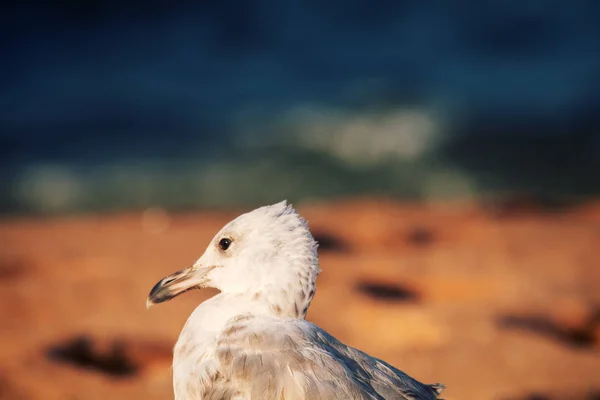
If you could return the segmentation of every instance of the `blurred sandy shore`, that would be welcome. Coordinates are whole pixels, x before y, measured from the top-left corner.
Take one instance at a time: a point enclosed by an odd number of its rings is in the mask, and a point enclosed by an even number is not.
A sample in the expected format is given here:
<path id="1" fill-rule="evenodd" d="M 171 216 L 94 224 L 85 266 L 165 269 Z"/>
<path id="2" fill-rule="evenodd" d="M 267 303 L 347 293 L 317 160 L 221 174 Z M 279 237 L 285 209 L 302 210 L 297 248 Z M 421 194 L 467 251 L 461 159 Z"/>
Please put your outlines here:
<path id="1" fill-rule="evenodd" d="M 416 205 L 373 199 L 357 200 L 297 205 L 301 214 L 307 218 L 317 239 L 321 241 L 321 274 L 315 299 L 307 317 L 347 343 L 382 358 L 424 382 L 445 382 L 447 400 L 524 399 L 600 399 L 600 202 L 574 208 L 549 209 L 531 204 L 480 206 L 460 204 Z M 171 399 L 170 351 L 184 322 L 195 306 L 215 291 L 194 291 L 146 311 L 145 296 L 160 278 L 195 261 L 221 225 L 245 210 L 168 214 L 158 209 L 135 214 L 37 219 L 5 219 L 0 222 L 0 399 L 88 400 Z"/>

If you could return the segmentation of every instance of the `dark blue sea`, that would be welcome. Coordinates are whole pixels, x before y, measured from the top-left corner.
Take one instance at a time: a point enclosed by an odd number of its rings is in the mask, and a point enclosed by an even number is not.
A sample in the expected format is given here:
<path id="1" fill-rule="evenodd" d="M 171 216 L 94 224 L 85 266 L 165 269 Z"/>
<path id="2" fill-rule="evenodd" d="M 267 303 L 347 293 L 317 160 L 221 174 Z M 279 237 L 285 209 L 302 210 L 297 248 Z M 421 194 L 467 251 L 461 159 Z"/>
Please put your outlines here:
<path id="1" fill-rule="evenodd" d="M 357 195 L 385 195 L 416 200 L 476 197 L 515 192 L 577 199 L 600 194 L 600 1 L 458 1 L 436 2 L 390 0 L 375 2 L 347 0 L 161 1 L 62 1 L 5 3 L 0 10 L 0 213 L 41 213 L 135 209 L 157 206 L 173 209 L 259 204 L 287 198 L 294 201 Z"/>

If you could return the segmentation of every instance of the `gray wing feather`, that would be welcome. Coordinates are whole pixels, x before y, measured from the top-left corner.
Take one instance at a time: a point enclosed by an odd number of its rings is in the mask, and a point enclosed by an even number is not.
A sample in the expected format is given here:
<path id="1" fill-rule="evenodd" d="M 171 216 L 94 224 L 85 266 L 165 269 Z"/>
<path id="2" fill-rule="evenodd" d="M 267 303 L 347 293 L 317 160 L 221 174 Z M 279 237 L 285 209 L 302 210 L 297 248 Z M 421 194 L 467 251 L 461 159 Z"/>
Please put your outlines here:
<path id="1" fill-rule="evenodd" d="M 215 352 L 217 361 L 215 379 L 208 380 L 203 393 L 228 393 L 223 398 L 280 400 L 329 399 L 385 400 L 389 399 L 410 400 L 436 400 L 443 389 L 443 385 L 424 385 L 381 360 L 372 357 L 356 349 L 346 346 L 320 328 L 304 320 L 285 320 L 273 318 L 247 317 L 238 318 L 228 325 L 219 337 Z"/>

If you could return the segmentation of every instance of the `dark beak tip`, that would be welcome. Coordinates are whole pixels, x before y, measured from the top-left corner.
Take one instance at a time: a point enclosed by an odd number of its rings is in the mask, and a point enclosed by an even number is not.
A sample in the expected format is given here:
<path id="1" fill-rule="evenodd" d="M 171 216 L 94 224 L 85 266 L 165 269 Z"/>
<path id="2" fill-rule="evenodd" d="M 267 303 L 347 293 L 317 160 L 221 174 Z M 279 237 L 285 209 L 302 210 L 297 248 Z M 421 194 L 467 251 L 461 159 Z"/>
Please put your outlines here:
<path id="1" fill-rule="evenodd" d="M 146 301 L 146 305 L 147 309 L 153 305 L 161 303 L 169 299 L 168 293 L 168 289 L 165 288 L 165 278 L 155 284 L 153 288 L 151 289 L 149 293 Z"/>
<path id="2" fill-rule="evenodd" d="M 149 299 L 153 297 L 160 291 L 164 284 L 164 280 L 161 280 L 154 285 L 150 291 L 148 297 Z"/>

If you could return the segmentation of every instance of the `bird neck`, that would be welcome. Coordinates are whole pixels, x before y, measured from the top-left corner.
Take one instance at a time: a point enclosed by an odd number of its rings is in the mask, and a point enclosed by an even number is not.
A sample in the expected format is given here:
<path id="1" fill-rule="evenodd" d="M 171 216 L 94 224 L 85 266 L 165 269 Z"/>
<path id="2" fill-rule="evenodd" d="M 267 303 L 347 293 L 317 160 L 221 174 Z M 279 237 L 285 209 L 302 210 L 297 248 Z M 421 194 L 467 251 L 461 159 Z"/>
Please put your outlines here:
<path id="1" fill-rule="evenodd" d="M 224 328 L 229 321 L 240 315 L 246 314 L 284 318 L 304 319 L 315 291 L 314 286 L 300 291 L 293 291 L 282 288 L 277 289 L 265 287 L 260 290 L 242 293 L 229 293 L 223 292 L 200 304 L 194 311 L 188 320 L 182 332 L 182 336 L 192 335 L 197 338 L 205 337 L 210 338 L 217 332 Z"/>
<path id="2" fill-rule="evenodd" d="M 203 308 L 207 310 L 217 308 L 218 310 L 219 320 L 223 319 L 222 323 L 229 319 L 242 314 L 250 314 L 258 316 L 272 316 L 284 318 L 304 319 L 313 297 L 315 293 L 315 287 L 314 283 L 311 285 L 307 284 L 302 286 L 297 285 L 277 286 L 267 285 L 248 292 L 239 293 L 234 293 L 222 292 L 199 306 L 199 310 Z M 213 321 L 218 323 L 212 316 Z"/>
<path id="3" fill-rule="evenodd" d="M 315 293 L 315 284 L 307 285 L 300 287 L 295 287 L 291 285 L 279 288 L 267 286 L 262 290 L 258 290 L 252 294 L 252 303 L 263 306 L 258 309 L 262 309 L 266 308 L 270 314 L 279 317 L 287 318 L 304 319 Z"/>

